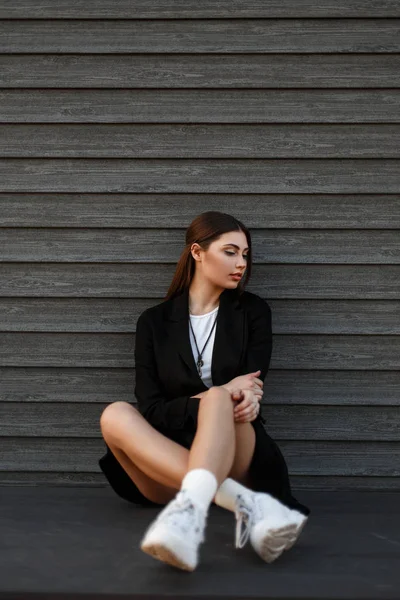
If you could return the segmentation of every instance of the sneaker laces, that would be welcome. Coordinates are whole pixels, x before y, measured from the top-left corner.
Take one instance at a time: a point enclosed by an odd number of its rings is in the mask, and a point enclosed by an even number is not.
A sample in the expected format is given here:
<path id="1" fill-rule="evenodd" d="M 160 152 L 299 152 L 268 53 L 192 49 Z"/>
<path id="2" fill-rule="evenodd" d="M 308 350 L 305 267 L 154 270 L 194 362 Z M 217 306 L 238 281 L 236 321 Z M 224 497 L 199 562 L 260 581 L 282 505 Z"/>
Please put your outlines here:
<path id="1" fill-rule="evenodd" d="M 248 541 L 252 527 L 254 523 L 254 512 L 248 501 L 245 500 L 241 494 L 239 494 L 236 499 L 235 506 L 236 525 L 235 538 L 235 548 L 243 548 Z"/>

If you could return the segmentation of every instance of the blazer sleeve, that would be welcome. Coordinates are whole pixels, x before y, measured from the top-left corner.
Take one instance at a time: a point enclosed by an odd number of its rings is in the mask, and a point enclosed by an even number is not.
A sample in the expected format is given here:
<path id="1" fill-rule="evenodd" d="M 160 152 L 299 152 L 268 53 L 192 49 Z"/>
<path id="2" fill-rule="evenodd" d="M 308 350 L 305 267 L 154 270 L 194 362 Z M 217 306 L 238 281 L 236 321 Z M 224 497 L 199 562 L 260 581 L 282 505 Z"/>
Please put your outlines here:
<path id="1" fill-rule="evenodd" d="M 152 338 L 151 326 L 145 312 L 139 316 L 136 327 L 135 356 L 136 382 L 134 392 L 138 402 L 139 411 L 151 425 L 158 429 L 180 429 L 195 428 L 197 424 L 197 416 L 200 399 L 185 395 L 169 399 L 165 395 L 162 384 L 158 376 Z"/>
<path id="2" fill-rule="evenodd" d="M 259 378 L 264 381 L 268 373 L 272 352 L 272 318 L 270 306 L 265 300 L 260 297 L 249 312 L 249 336 L 246 355 L 245 366 L 241 374 L 245 374 L 259 370 L 261 370 Z"/>
<path id="3" fill-rule="evenodd" d="M 249 336 L 246 357 L 243 368 L 241 370 L 240 375 L 256 371 L 261 370 L 259 377 L 261 380 L 265 381 L 269 368 L 272 352 L 273 343 L 272 342 L 272 318 L 270 306 L 264 299 L 260 298 L 258 302 L 249 312 Z M 256 420 L 261 420 L 264 424 L 266 422 L 260 411 Z"/>

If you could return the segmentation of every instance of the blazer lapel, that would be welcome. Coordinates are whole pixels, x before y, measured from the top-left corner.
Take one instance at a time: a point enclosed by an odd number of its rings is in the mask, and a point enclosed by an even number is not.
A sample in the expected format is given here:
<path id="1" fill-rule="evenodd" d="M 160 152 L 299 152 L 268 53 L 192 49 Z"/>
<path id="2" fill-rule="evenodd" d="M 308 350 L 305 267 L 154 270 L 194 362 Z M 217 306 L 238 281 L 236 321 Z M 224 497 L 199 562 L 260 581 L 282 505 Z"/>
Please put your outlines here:
<path id="1" fill-rule="evenodd" d="M 225 289 L 220 296 L 212 358 L 211 373 L 213 385 L 221 385 L 234 377 L 240 362 L 245 342 L 245 326 L 244 311 L 239 301 L 237 289 Z M 189 331 L 189 291 L 187 287 L 183 293 L 173 298 L 171 302 L 170 308 L 167 312 L 168 323 L 166 325 L 172 343 L 190 371 L 194 379 L 203 383 L 198 373 L 190 342 Z"/>

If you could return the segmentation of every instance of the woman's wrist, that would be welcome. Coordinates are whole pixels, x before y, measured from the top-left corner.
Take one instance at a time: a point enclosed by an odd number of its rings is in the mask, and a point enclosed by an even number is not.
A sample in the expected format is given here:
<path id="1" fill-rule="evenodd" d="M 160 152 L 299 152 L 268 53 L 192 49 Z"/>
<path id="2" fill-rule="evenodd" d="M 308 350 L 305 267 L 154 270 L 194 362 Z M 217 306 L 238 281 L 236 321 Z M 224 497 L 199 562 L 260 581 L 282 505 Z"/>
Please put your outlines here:
<path id="1" fill-rule="evenodd" d="M 218 387 L 221 387 L 225 389 L 230 393 L 232 394 L 234 390 L 231 386 L 230 383 L 229 381 L 227 384 L 224 384 Z"/>

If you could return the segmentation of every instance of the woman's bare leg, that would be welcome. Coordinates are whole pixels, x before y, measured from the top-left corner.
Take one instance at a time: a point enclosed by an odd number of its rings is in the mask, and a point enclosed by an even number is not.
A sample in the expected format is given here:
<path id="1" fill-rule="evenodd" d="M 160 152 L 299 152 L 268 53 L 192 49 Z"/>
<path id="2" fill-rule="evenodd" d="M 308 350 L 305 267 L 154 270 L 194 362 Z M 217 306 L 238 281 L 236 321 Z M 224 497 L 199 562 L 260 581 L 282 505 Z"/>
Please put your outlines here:
<path id="1" fill-rule="evenodd" d="M 219 485 L 226 478 L 232 467 L 235 455 L 235 431 L 233 414 L 234 408 L 230 392 L 223 387 L 212 387 L 200 401 L 197 422 L 197 431 L 190 450 L 188 467 L 188 471 L 197 468 L 203 468 L 212 472 L 215 476 Z"/>
<path id="2" fill-rule="evenodd" d="M 101 429 L 105 440 L 120 463 L 139 489 L 146 497 L 155 502 L 166 503 L 173 498 L 188 470 L 201 466 L 214 472 L 220 484 L 227 475 L 246 484 L 248 467 L 254 451 L 255 435 L 251 423 L 233 423 L 233 404 L 227 391 L 229 402 L 218 402 L 214 395 L 222 388 L 212 388 L 200 401 L 197 432 L 190 451 L 161 434 L 151 426 L 133 406 L 125 402 L 116 402 L 106 407 L 101 418 Z M 232 424 L 234 435 L 233 450 L 228 437 L 231 433 L 231 427 L 222 428 L 228 433 L 225 437 L 221 435 L 220 422 Z M 218 457 L 222 452 L 225 460 L 219 461 Z M 195 454 L 189 458 L 194 448 Z M 208 397 L 208 402 L 202 402 Z M 216 454 L 217 460 L 213 458 Z"/>
<path id="3" fill-rule="evenodd" d="M 114 447 L 108 442 L 108 444 L 116 458 L 121 465 L 143 495 L 151 501 L 164 505 L 174 498 L 179 488 L 175 487 L 167 486 L 146 475 L 123 451 L 118 448 Z M 189 456 L 189 452 L 184 448 L 183 448 L 187 453 Z"/>

